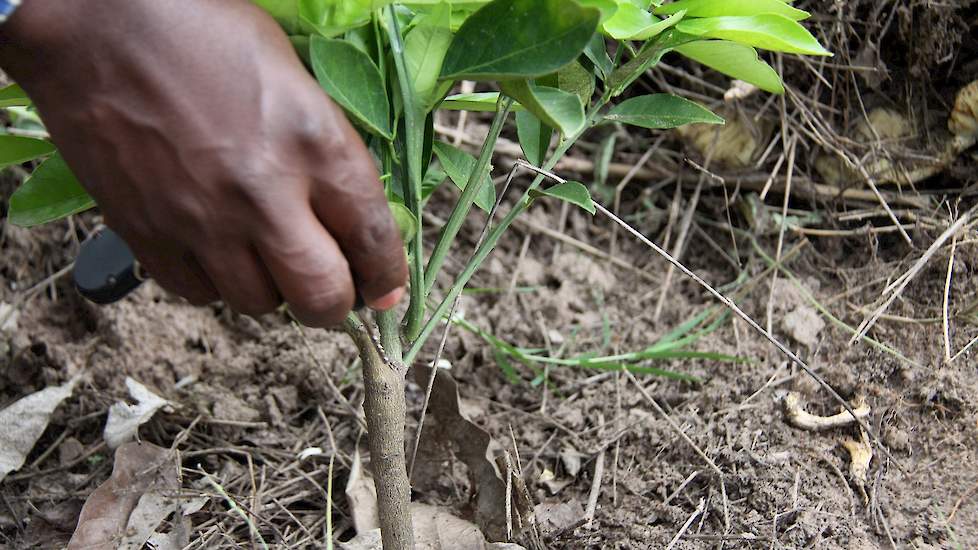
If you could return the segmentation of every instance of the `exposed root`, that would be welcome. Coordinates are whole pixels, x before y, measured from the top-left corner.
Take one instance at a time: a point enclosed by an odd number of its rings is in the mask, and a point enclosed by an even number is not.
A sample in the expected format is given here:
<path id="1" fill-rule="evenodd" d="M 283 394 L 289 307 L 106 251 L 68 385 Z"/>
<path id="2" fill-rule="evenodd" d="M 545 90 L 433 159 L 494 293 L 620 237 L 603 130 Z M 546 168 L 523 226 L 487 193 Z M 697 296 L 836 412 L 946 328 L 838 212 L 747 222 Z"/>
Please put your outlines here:
<path id="1" fill-rule="evenodd" d="M 812 414 L 802 408 L 800 396 L 795 392 L 791 392 L 783 400 L 786 415 L 789 423 L 798 428 L 810 431 L 825 431 L 850 425 L 869 416 L 872 410 L 862 397 L 858 397 L 852 404 L 852 413 L 846 410 L 831 416 L 820 416 Z"/>

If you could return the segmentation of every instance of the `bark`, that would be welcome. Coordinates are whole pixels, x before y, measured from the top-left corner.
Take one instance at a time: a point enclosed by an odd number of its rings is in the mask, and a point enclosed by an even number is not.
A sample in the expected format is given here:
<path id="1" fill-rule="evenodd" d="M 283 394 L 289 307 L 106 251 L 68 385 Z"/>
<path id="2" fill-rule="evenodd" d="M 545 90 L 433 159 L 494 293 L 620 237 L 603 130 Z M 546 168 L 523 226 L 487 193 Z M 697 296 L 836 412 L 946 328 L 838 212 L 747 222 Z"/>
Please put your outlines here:
<path id="1" fill-rule="evenodd" d="M 406 409 L 405 400 L 405 379 L 403 365 L 400 360 L 400 345 L 395 329 L 391 340 L 391 330 L 381 331 L 389 349 L 373 338 L 372 328 L 351 317 L 346 324 L 346 330 L 357 345 L 362 362 L 365 391 L 364 407 L 367 424 L 371 466 L 378 499 L 378 509 L 384 550 L 414 550 L 414 541 L 410 508 L 410 483 L 407 475 L 404 444 Z M 380 325 L 387 329 L 390 320 L 383 314 L 379 314 Z"/>

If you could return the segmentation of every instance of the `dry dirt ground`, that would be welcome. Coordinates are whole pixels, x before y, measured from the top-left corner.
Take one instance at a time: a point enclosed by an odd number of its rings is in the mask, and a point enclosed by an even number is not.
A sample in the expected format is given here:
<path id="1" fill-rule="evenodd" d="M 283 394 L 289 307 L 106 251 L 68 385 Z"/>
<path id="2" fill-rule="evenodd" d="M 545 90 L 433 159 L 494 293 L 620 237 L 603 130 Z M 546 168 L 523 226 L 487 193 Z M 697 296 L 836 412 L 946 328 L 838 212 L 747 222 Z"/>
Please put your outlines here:
<path id="1" fill-rule="evenodd" d="M 716 107 L 771 128 L 748 166 L 709 165 L 692 140 L 617 132 L 617 155 L 602 188 L 601 138 L 577 148 L 565 171 L 582 170 L 610 206 L 619 180 L 653 147 L 641 171 L 622 191 L 619 212 L 640 231 L 678 251 L 684 264 L 736 297 L 741 307 L 802 357 L 845 399 L 871 407 L 865 421 L 880 438 L 866 472 L 853 471 L 853 446 L 864 437 L 854 424 L 815 433 L 789 424 L 784 401 L 792 393 L 813 414 L 834 415 L 840 405 L 743 322 L 726 316 L 715 331 L 690 344 L 691 349 L 738 357 L 738 362 L 682 358 L 647 364 L 697 377 L 697 382 L 562 366 L 532 369 L 500 357 L 498 349 L 474 333 L 454 327 L 444 353 L 461 391 L 461 409 L 517 457 L 536 513 L 537 538 L 517 539 L 529 548 L 978 548 L 978 374 L 972 349 L 947 362 L 943 311 L 947 300 L 947 341 L 952 356 L 978 336 L 975 309 L 978 239 L 970 226 L 939 248 L 863 340 L 849 344 L 853 329 L 874 309 L 885 286 L 906 272 L 971 203 L 976 171 L 974 151 L 959 152 L 934 175 L 907 185 L 883 188 L 912 244 L 906 242 L 857 175 L 834 183 L 815 167 L 825 151 L 842 144 L 866 167 L 881 158 L 910 163 L 941 148 L 928 120 L 946 120 L 957 89 L 978 77 L 978 19 L 970 3 L 819 2 L 802 3 L 817 13 L 816 28 L 838 54 L 828 68 L 781 59 L 788 83 L 798 82 L 785 102 L 757 95 Z M 126 397 L 125 377 L 131 376 L 179 406 L 142 426 L 142 440 L 169 447 L 178 437 L 184 492 L 213 496 L 192 517 L 192 548 L 254 547 L 255 535 L 213 490 L 199 483 L 204 470 L 251 516 L 263 538 L 276 548 L 324 546 L 326 499 L 332 497 L 334 533 L 343 541 L 354 534 L 349 505 L 343 494 L 356 448 L 366 446 L 356 417 L 362 393 L 353 347 L 342 333 L 306 330 L 304 339 L 285 317 L 243 318 L 219 306 L 192 308 L 149 283 L 122 303 L 99 308 L 78 298 L 58 271 L 67 266 L 98 216 L 90 215 L 30 232 L 4 224 L 0 234 L 0 300 L 18 310 L 16 326 L 0 333 L 0 407 L 85 369 L 85 380 L 55 414 L 24 467 L 0 483 L 0 548 L 59 548 L 71 537 L 83 500 L 111 473 L 112 457 L 101 437 L 109 405 Z M 717 305 L 703 290 L 606 220 L 540 203 L 513 232 L 474 280 L 460 307 L 467 321 L 508 343 L 565 357 L 643 350 L 680 324 Z M 472 486 L 463 465 L 444 455 L 445 461 L 419 469 L 414 498 L 471 517 Z M 850 132 L 867 111 L 881 105 L 903 112 L 914 131 L 897 139 L 859 140 Z M 678 66 L 657 71 L 647 82 L 650 88 L 681 88 L 715 100 L 728 84 L 721 78 Z M 409 433 L 413 433 L 424 390 L 409 385 Z M 465 258 L 481 227 L 474 219 L 459 244 L 458 258 Z M 774 274 L 767 259 L 780 249 L 786 270 Z M 448 209 L 447 189 L 434 199 L 435 218 Z M 764 202 L 755 197 L 771 174 L 777 175 Z M 325 453 L 300 461 L 297 454 L 315 445 Z M 330 455 L 335 458 L 332 495 L 327 494 Z M 782 218 L 787 178 L 795 185 Z M 805 110 L 825 119 L 824 127 L 805 118 Z M 8 176 L 0 191 L 6 197 L 15 183 Z M 478 136 L 478 120 L 467 131 Z"/>

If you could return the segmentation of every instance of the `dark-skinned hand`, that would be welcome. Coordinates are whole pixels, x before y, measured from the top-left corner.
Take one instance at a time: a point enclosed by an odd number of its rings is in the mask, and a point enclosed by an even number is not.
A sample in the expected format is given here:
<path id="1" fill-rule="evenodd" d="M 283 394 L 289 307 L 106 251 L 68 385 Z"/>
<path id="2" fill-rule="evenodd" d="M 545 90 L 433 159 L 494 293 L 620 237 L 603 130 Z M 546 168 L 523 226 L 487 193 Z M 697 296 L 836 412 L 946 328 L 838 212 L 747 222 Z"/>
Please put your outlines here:
<path id="1" fill-rule="evenodd" d="M 100 207 L 108 226 L 120 233 L 158 284 L 198 305 L 221 299 L 236 311 L 251 315 L 267 313 L 286 301 L 300 321 L 313 327 L 340 323 L 353 306 L 357 292 L 374 309 L 390 309 L 401 298 L 407 275 L 405 253 L 370 155 L 340 109 L 332 103 L 305 70 L 284 33 L 270 17 L 246 0 L 27 0 L 0 29 L 0 64 L 31 96 L 60 152 Z"/>

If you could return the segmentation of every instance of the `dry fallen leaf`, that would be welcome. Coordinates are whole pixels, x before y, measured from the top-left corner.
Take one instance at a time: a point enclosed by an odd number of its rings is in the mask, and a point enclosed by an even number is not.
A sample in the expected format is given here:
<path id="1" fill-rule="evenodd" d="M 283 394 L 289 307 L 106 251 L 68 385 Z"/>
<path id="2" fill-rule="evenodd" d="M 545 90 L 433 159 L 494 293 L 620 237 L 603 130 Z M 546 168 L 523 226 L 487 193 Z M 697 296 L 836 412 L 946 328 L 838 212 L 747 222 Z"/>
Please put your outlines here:
<path id="1" fill-rule="evenodd" d="M 375 486 L 369 472 L 364 470 L 359 449 L 355 449 L 353 461 L 345 491 L 355 529 L 359 534 L 379 528 L 379 520 L 377 499 Z"/>
<path id="2" fill-rule="evenodd" d="M 733 169 L 742 169 L 749 166 L 762 145 L 763 137 L 768 133 L 766 128 L 742 117 L 735 112 L 724 113 L 727 119 L 725 126 L 702 124 L 692 124 L 680 127 L 676 131 L 703 159 L 710 158 L 711 166 L 722 166 Z"/>
<path id="3" fill-rule="evenodd" d="M 868 436 L 864 430 L 860 430 L 861 436 L 860 440 L 846 439 L 842 441 L 842 445 L 847 450 L 850 455 L 850 473 L 865 501 L 868 497 L 865 487 L 868 481 L 868 472 L 873 456 L 873 450 Z"/>
<path id="4" fill-rule="evenodd" d="M 415 549 L 420 550 L 525 550 L 521 546 L 510 543 L 488 543 L 483 535 L 475 525 L 452 515 L 447 509 L 416 503 L 411 503 L 411 512 L 415 538 Z M 381 534 L 379 528 L 360 533 L 348 542 L 337 544 L 341 550 L 382 550 Z"/>
<path id="5" fill-rule="evenodd" d="M 948 122 L 948 128 L 954 135 L 964 143 L 973 144 L 978 136 L 978 81 L 974 81 L 961 89 L 957 95 L 954 107 Z"/>
<path id="6" fill-rule="evenodd" d="M 447 509 L 418 503 L 411 503 L 412 522 L 417 550 L 524 550 L 521 546 L 504 543 L 488 543 L 484 535 L 475 524 L 457 517 Z M 364 468 L 358 450 L 355 455 L 346 490 L 352 517 L 357 536 L 347 542 L 337 544 L 341 550 L 382 550 L 382 541 L 378 518 L 378 506 L 374 482 L 368 470 Z"/>
<path id="7" fill-rule="evenodd" d="M 110 407 L 103 436 L 110 449 L 116 449 L 125 442 L 136 439 L 139 427 L 150 419 L 158 410 L 168 407 L 172 407 L 172 403 L 156 395 L 143 385 L 131 378 L 127 377 L 126 384 L 130 395 L 137 403 L 133 405 L 120 401 L 115 403 Z"/>
<path id="8" fill-rule="evenodd" d="M 9 473 L 19 469 L 32 449 L 47 427 L 52 413 L 62 402 L 71 395 L 80 376 L 76 376 L 63 385 L 48 388 L 22 398 L 0 411 L 0 424 L 3 428 L 0 432 L 0 481 Z"/>
<path id="9" fill-rule="evenodd" d="M 164 519 L 180 507 L 175 494 L 178 487 L 178 469 L 168 450 L 148 443 L 126 443 L 116 450 L 112 476 L 94 491 L 86 501 L 78 521 L 78 525 L 68 545 L 67 550 L 107 550 L 121 548 L 140 549 Z"/>
<path id="10" fill-rule="evenodd" d="M 429 435 L 442 442 L 451 442 L 457 457 L 466 465 L 476 492 L 475 522 L 480 526 L 488 539 L 498 541 L 507 539 L 507 508 L 512 510 L 511 524 L 517 529 L 526 523 L 517 518 L 528 518 L 531 511 L 531 504 L 521 491 L 511 491 L 512 505 L 507 507 L 507 489 L 506 484 L 491 455 L 490 448 L 492 441 L 489 433 L 469 420 L 461 411 L 457 384 L 448 372 L 438 368 L 430 404 L 431 419 L 426 420 L 425 431 L 432 430 Z M 418 366 L 414 370 L 415 381 L 425 387 L 431 368 Z"/>

